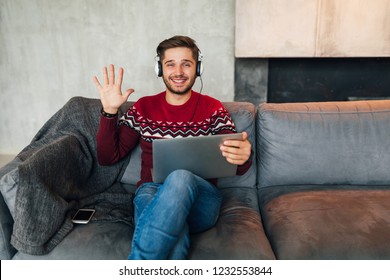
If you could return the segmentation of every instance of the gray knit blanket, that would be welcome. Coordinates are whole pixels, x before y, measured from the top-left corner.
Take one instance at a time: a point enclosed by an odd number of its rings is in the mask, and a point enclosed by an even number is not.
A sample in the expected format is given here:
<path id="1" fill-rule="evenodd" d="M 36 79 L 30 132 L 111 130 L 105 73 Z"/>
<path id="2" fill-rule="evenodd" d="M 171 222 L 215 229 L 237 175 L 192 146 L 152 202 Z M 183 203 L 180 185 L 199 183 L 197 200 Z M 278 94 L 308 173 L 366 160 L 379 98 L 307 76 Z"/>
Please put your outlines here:
<path id="1" fill-rule="evenodd" d="M 76 97 L 71 99 L 54 115 L 49 119 L 36 135 L 28 146 L 22 150 L 18 156 L 21 162 L 18 166 L 19 178 L 19 184 L 16 192 L 13 233 L 11 239 L 11 243 L 18 251 L 35 255 L 46 254 L 62 241 L 73 228 L 71 218 L 78 208 L 93 208 L 97 210 L 92 220 L 99 221 L 124 222 L 132 225 L 133 210 L 132 205 L 132 195 L 126 192 L 118 181 L 122 175 L 127 165 L 129 157 L 112 166 L 100 166 L 97 161 L 96 146 L 96 135 L 99 123 L 101 105 L 100 100 Z"/>

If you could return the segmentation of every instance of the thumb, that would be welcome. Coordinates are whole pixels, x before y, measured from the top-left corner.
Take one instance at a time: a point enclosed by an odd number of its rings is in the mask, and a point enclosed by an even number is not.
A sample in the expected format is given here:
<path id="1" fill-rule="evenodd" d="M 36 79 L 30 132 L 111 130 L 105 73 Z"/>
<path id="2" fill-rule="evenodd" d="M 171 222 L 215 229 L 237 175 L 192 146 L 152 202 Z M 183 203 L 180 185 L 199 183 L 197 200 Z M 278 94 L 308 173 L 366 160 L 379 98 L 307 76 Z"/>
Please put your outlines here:
<path id="1" fill-rule="evenodd" d="M 126 99 L 126 101 L 129 97 L 134 91 L 134 89 L 127 89 L 125 93 L 124 92 L 124 96 Z"/>
<path id="2" fill-rule="evenodd" d="M 248 137 L 248 136 L 247 132 L 243 131 L 242 134 L 242 141 L 246 141 Z"/>

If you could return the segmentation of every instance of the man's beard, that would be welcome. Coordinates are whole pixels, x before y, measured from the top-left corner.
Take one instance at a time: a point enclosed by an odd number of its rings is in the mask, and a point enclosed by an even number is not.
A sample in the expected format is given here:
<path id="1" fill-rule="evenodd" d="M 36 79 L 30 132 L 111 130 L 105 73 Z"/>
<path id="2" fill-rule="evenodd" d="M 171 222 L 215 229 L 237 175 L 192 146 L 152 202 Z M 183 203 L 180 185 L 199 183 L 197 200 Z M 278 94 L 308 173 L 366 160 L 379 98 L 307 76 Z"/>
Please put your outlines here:
<path id="1" fill-rule="evenodd" d="M 171 93 L 180 95 L 183 94 L 187 93 L 190 89 L 191 90 L 196 80 L 195 78 L 191 81 L 190 82 L 186 87 L 179 90 L 175 90 L 169 83 L 169 77 L 167 78 L 163 77 L 163 80 L 167 88 Z"/>

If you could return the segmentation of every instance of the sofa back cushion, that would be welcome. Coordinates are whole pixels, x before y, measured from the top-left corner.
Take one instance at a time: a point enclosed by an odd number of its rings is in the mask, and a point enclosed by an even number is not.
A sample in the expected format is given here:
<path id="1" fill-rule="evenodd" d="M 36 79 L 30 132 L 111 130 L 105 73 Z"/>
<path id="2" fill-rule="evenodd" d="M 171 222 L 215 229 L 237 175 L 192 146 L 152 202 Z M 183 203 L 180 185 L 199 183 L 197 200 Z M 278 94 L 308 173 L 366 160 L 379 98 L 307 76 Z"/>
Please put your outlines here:
<path id="1" fill-rule="evenodd" d="M 246 131 L 248 134 L 248 138 L 252 145 L 253 155 L 253 163 L 251 167 L 244 175 L 222 178 L 218 180 L 218 186 L 223 187 L 239 187 L 243 186 L 248 187 L 256 187 L 256 162 L 255 155 L 256 139 L 255 124 L 256 106 L 248 102 L 223 102 L 224 107 L 229 111 L 238 132 Z M 121 182 L 127 184 L 135 185 L 140 180 L 141 158 L 141 150 L 139 145 L 132 153 L 129 163 L 122 177 Z M 128 102 L 121 108 L 121 112 L 123 112 L 133 104 Z"/>
<path id="2" fill-rule="evenodd" d="M 270 104 L 264 103 L 259 106 L 257 121 L 258 165 L 258 178 L 260 187 L 278 185 L 330 184 L 379 185 L 390 185 L 390 100 L 374 101 L 356 101 Z"/>

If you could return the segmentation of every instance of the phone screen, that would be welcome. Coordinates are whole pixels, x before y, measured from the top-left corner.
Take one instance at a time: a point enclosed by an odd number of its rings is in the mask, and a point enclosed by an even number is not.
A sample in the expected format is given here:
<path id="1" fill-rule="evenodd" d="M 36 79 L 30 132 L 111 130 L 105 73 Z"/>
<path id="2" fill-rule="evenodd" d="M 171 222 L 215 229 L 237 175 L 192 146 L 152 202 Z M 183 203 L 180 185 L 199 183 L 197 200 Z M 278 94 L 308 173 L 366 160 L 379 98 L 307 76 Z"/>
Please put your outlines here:
<path id="1" fill-rule="evenodd" d="M 79 209 L 72 219 L 72 222 L 75 223 L 79 223 L 84 224 L 88 223 L 91 219 L 96 210 L 92 209 Z"/>

